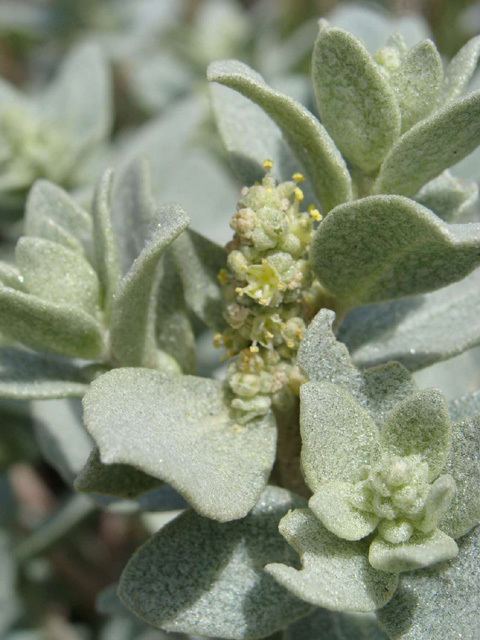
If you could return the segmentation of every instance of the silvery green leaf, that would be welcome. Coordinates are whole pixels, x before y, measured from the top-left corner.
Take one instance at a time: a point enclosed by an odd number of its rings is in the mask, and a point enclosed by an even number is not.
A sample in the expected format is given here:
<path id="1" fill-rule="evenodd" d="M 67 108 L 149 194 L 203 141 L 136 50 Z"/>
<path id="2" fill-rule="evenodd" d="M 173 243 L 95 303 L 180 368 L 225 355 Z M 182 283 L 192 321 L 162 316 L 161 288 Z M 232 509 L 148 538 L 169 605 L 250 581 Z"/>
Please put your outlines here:
<path id="1" fill-rule="evenodd" d="M 100 358 L 105 348 L 103 329 L 94 318 L 78 308 L 65 305 L 48 302 L 36 296 L 28 294 L 0 285 L 0 331 L 9 338 L 20 342 L 34 349 L 50 351 L 63 355 L 88 359 Z"/>
<path id="2" fill-rule="evenodd" d="M 338 207 L 321 223 L 313 239 L 311 252 L 313 268 L 321 283 L 347 308 L 437 289 L 463 278 L 480 264 L 480 224 L 447 225 L 431 212 L 417 203 L 401 196 L 370 196 Z"/>
<path id="3" fill-rule="evenodd" d="M 81 150 L 106 138 L 110 130 L 112 121 L 111 84 L 108 66 L 99 47 L 91 43 L 76 46 L 66 58 L 44 97 L 46 112 L 50 120 L 56 123 L 61 123 L 62 127 L 75 135 L 75 142 Z"/>
<path id="4" fill-rule="evenodd" d="M 285 631 L 284 640 L 388 640 L 386 636 L 381 629 L 373 614 L 357 614 L 333 612 L 325 609 L 317 608 L 314 613 L 289 626 Z"/>
<path id="5" fill-rule="evenodd" d="M 468 418 L 473 418 L 480 414 L 480 391 L 478 390 L 472 393 L 468 393 L 459 398 L 456 398 L 449 403 L 449 411 L 453 423 L 462 421 Z M 452 431 L 452 436 L 454 435 Z"/>
<path id="6" fill-rule="evenodd" d="M 337 611 L 364 612 L 372 611 L 385 605 L 392 597 L 398 585 L 398 575 L 375 571 L 370 565 L 367 557 L 368 541 L 353 542 L 342 540 L 325 529 L 309 509 L 297 509 L 288 513 L 281 521 L 279 527 L 280 532 L 299 554 L 302 562 L 301 570 L 282 564 L 268 564 L 265 570 L 293 594 L 314 605 Z"/>
<path id="7" fill-rule="evenodd" d="M 1 347 L 0 352 L 0 398 L 30 399 L 70 397 L 82 397 L 87 389 L 89 380 L 84 371 L 79 367 L 66 360 L 28 351 L 19 348 Z"/>
<path id="8" fill-rule="evenodd" d="M 312 608 L 287 592 L 262 570 L 267 562 L 281 562 L 293 555 L 278 533 L 278 522 L 286 512 L 303 502 L 282 488 L 268 487 L 250 514 L 239 522 L 222 524 L 201 517 L 190 510 L 168 524 L 142 546 L 129 561 L 120 580 L 119 595 L 127 607 L 152 626 L 170 631 L 240 640 L 253 640 L 267 636 L 310 612 Z"/>
<path id="9" fill-rule="evenodd" d="M 252 184 L 263 177 L 265 173 L 262 164 L 264 160 L 269 159 L 273 161 L 273 171 L 278 180 L 289 180 L 294 172 L 298 170 L 298 163 L 284 140 L 280 129 L 274 122 L 258 105 L 234 90 L 213 82 L 210 87 L 214 112 L 218 128 L 233 168 L 243 184 Z"/>
<path id="10" fill-rule="evenodd" d="M 328 23 L 322 22 L 313 52 L 312 65 L 312 76 L 319 113 L 322 121 L 347 160 L 369 174 L 376 170 L 391 147 L 400 134 L 401 120 L 400 111 L 392 88 L 368 52 L 358 40 L 348 33 L 340 29 L 329 27 Z"/>
<path id="11" fill-rule="evenodd" d="M 118 245 L 113 230 L 111 209 L 114 172 L 110 170 L 105 171 L 97 185 L 93 203 L 93 223 L 94 253 L 96 269 L 102 289 L 102 296 L 107 312 L 107 316 L 109 316 L 111 304 L 118 285 L 121 273 L 120 268 Z"/>
<path id="12" fill-rule="evenodd" d="M 396 406 L 389 415 L 380 433 L 380 438 L 383 449 L 401 457 L 420 454 L 423 460 L 428 463 L 428 473 L 430 482 L 439 476 L 445 466 L 451 448 L 451 423 L 445 399 L 439 391 L 432 389 L 419 392 Z"/>
<path id="13" fill-rule="evenodd" d="M 96 273 L 84 256 L 55 242 L 41 238 L 23 236 L 17 243 L 15 253 L 16 263 L 21 272 L 25 288 L 36 296 L 48 302 L 79 309 L 95 317 L 99 312 L 99 283 Z"/>
<path id="14" fill-rule="evenodd" d="M 416 200 L 421 204 L 434 212 L 444 220 L 448 222 L 461 222 L 463 217 L 470 211 L 478 199 L 478 186 L 476 182 L 463 180 L 458 179 L 451 175 L 449 171 L 445 171 L 437 178 L 428 183 L 420 190 L 416 196 Z"/>
<path id="15" fill-rule="evenodd" d="M 89 259 L 92 257 L 91 239 L 92 235 L 92 220 L 90 215 L 82 208 L 76 202 L 68 193 L 56 185 L 46 180 L 38 180 L 34 184 L 27 197 L 24 223 L 25 235 L 43 238 L 58 242 L 62 239 L 68 248 L 76 247 L 84 250 Z"/>
<path id="16" fill-rule="evenodd" d="M 217 276 L 221 268 L 225 266 L 226 260 L 226 253 L 224 249 L 195 232 L 189 230 L 176 239 L 171 248 L 173 258 L 182 282 L 186 303 L 194 313 L 210 327 L 215 329 L 224 325 L 223 314 L 223 300 Z"/>
<path id="17" fill-rule="evenodd" d="M 130 366 L 145 366 L 156 367 L 158 363 L 156 340 L 156 287 L 158 283 L 158 269 L 160 260 L 165 250 L 188 226 L 188 218 L 179 206 L 162 207 L 156 214 L 156 227 L 152 230 L 142 250 L 120 283 L 113 299 L 111 311 L 110 336 L 112 351 L 119 363 Z"/>
<path id="18" fill-rule="evenodd" d="M 397 97 L 401 115 L 401 129 L 402 133 L 406 131 L 419 121 L 429 115 L 436 106 L 443 79 L 443 70 L 442 61 L 437 49 L 431 39 L 421 42 L 407 52 L 401 62 L 400 66 L 391 74 L 390 83 Z"/>
<path id="19" fill-rule="evenodd" d="M 475 71 L 480 54 L 480 36 L 476 36 L 467 42 L 453 58 L 450 62 L 446 70 L 442 94 L 440 102 L 442 104 L 453 101 L 460 97 L 467 86 Z"/>
<path id="20" fill-rule="evenodd" d="M 479 287 L 480 271 L 477 270 L 459 282 L 423 296 L 417 296 L 389 302 L 371 305 L 354 310 L 348 315 L 339 332 L 339 339 L 346 343 L 352 354 L 352 358 L 357 365 L 363 367 L 393 360 L 400 362 L 413 371 L 461 353 L 480 343 L 480 328 L 476 320 L 480 303 L 480 291 Z"/>
<path id="21" fill-rule="evenodd" d="M 394 193 L 411 197 L 425 184 L 446 169 L 464 158 L 480 144 L 480 92 L 476 92 L 437 111 L 431 116 L 419 122 L 403 135 L 392 148 L 384 160 L 374 187 L 376 193 Z"/>
<path id="22" fill-rule="evenodd" d="M 347 201 L 352 197 L 351 179 L 345 164 L 328 133 L 313 115 L 301 105 L 292 99 L 270 88 L 260 75 L 241 62 L 235 61 L 220 61 L 210 65 L 207 75 L 210 81 L 217 82 L 234 89 L 260 106 L 275 122 L 281 130 L 286 140 L 304 167 L 311 181 L 315 192 L 326 212 L 339 203 Z"/>
<path id="23" fill-rule="evenodd" d="M 84 466 L 79 472 L 74 483 L 74 488 L 79 492 L 100 494 L 129 499 L 134 498 L 156 487 L 160 484 L 159 480 L 140 471 L 130 465 L 120 464 L 106 464 L 102 463 L 98 449 L 94 448 Z"/>
<path id="24" fill-rule="evenodd" d="M 297 356 L 297 362 L 309 380 L 322 381 L 327 381 L 351 390 L 361 386 L 361 375 L 352 362 L 346 346 L 336 340 L 332 327 L 335 317 L 334 311 L 322 309 L 317 314 L 309 325 L 304 338 L 301 342 Z"/>
<path id="25" fill-rule="evenodd" d="M 480 465 L 480 412 L 475 416 L 453 425 L 452 430 L 452 444 L 450 453 L 444 470 L 454 478 L 456 486 L 456 491 L 449 509 L 445 514 L 440 523 L 440 528 L 455 539 L 461 537 L 480 522 L 480 485 L 478 481 L 478 472 Z"/>
<path id="26" fill-rule="evenodd" d="M 156 323 L 156 341 L 158 348 L 173 357 L 179 364 L 183 373 L 194 373 L 196 369 L 196 345 L 195 336 L 186 305 L 182 283 L 170 251 L 167 249 L 163 258 L 163 267 L 157 292 Z"/>
<path id="27" fill-rule="evenodd" d="M 361 468 L 375 458 L 378 447 L 378 433 L 377 428 L 370 415 L 346 390 L 326 382 L 310 382 L 301 386 L 300 397 L 300 419 L 302 443 L 301 462 L 303 471 L 307 484 L 313 492 L 317 491 L 323 482 L 328 480 L 355 481 L 359 479 L 359 473 Z"/>
<path id="28" fill-rule="evenodd" d="M 79 400 L 62 400 L 39 400 L 31 403 L 32 418 L 34 422 L 35 436 L 43 456 L 48 462 L 60 475 L 68 485 L 72 485 L 75 478 L 84 466 L 93 447 L 93 443 L 82 422 L 82 408 Z"/>
<path id="29" fill-rule="evenodd" d="M 427 567 L 434 564 L 450 560 L 458 554 L 458 547 L 453 539 L 438 529 L 429 535 L 414 534 L 407 543 L 395 544 L 390 543 L 377 536 L 370 544 L 368 557 L 371 565 L 376 569 L 383 572 L 399 573 Z"/>
<path id="30" fill-rule="evenodd" d="M 382 630 L 375 615 L 371 614 L 340 614 L 336 614 L 336 627 L 340 635 L 338 640 L 388 640 L 386 635 Z"/>
<path id="31" fill-rule="evenodd" d="M 330 532 L 343 539 L 352 541 L 359 540 L 369 535 L 377 526 L 379 518 L 374 514 L 356 509 L 353 505 L 353 498 L 355 494 L 354 485 L 346 482 L 337 481 L 321 483 L 309 501 L 309 507 L 315 515 Z"/>
<path id="32" fill-rule="evenodd" d="M 480 567 L 478 561 L 480 550 L 480 529 L 478 526 L 472 533 L 459 542 L 459 554 L 454 560 L 439 566 L 403 575 L 401 585 L 396 595 L 386 607 L 378 613 L 380 622 L 390 636 L 399 640 L 431 640 L 435 638 L 461 638 L 465 640 L 476 640 L 478 633 L 478 612 L 480 605 Z"/>
<path id="33" fill-rule="evenodd" d="M 201 514 L 223 521 L 244 517 L 254 505 L 265 485 L 273 463 L 275 454 L 276 432 L 272 415 L 243 427 L 237 424 L 229 416 L 229 406 L 224 397 L 222 383 L 212 380 L 187 376 L 168 377 L 156 371 L 144 369 L 117 369 L 106 374 L 92 383 L 84 399 L 86 426 L 98 445 L 102 461 L 106 464 L 120 463 L 129 464 L 148 474 L 172 484 Z"/>
<path id="34" fill-rule="evenodd" d="M 392 410 L 400 403 L 404 402 L 417 392 L 417 388 L 408 370 L 397 362 L 389 362 L 385 364 L 369 368 L 363 371 L 363 383 L 357 398 L 367 409 L 374 419 L 380 429 Z"/>

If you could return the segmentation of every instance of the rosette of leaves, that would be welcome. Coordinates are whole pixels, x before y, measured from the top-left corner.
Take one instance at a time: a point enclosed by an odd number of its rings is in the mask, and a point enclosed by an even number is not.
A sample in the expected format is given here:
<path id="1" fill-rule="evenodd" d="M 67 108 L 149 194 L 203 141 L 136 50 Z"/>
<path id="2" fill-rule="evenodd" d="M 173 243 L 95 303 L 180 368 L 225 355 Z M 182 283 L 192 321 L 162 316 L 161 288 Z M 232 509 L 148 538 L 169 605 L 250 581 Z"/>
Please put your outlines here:
<path id="1" fill-rule="evenodd" d="M 30 95 L 22 93 L 4 79 L 0 84 L 1 105 L 0 110 L 0 208 L 4 221 L 6 216 L 19 215 L 23 209 L 27 192 L 37 179 L 44 178 L 71 190 L 89 186 L 106 151 L 106 144 L 112 124 L 111 90 L 109 70 L 99 48 L 92 43 L 75 47 L 62 63 L 51 81 L 42 90 Z"/>
<path id="2" fill-rule="evenodd" d="M 475 275 L 467 282 L 425 295 L 431 289 L 445 287 L 457 279 L 440 257 L 455 254 L 459 243 L 472 242 L 471 269 L 479 265 L 473 247 L 479 223 L 461 224 L 476 217 L 477 185 L 456 179 L 448 169 L 473 151 L 480 143 L 479 117 L 480 93 L 468 93 L 468 83 L 476 68 L 480 49 L 478 37 L 466 44 L 445 69 L 433 42 L 426 40 L 408 49 L 401 37 L 394 37 L 373 57 L 358 39 L 322 20 L 312 56 L 312 78 L 319 118 L 289 96 L 271 88 L 259 74 L 238 61 L 215 62 L 208 71 L 218 127 L 236 172 L 248 183 L 260 178 L 262 159 L 272 158 L 278 179 L 288 179 L 294 166 L 302 168 L 311 186 L 310 196 L 325 216 L 311 247 L 312 267 L 321 284 L 336 301 L 335 308 L 343 324 L 340 335 L 363 367 L 396 358 L 413 370 L 450 357 L 480 342 L 476 312 L 479 294 Z"/>

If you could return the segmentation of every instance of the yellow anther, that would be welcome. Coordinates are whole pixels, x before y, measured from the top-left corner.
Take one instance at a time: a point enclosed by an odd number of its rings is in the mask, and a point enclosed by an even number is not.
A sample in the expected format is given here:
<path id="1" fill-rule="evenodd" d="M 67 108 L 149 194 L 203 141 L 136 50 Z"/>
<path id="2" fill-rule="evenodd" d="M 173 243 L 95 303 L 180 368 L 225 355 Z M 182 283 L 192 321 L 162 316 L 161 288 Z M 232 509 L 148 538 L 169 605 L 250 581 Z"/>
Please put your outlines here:
<path id="1" fill-rule="evenodd" d="M 261 298 L 259 301 L 260 304 L 264 306 L 267 306 L 269 302 L 267 298 Z"/>
<path id="2" fill-rule="evenodd" d="M 235 293 L 237 293 L 241 298 L 244 294 L 244 290 L 240 287 L 236 287 L 235 289 Z"/>
<path id="3" fill-rule="evenodd" d="M 292 175 L 292 178 L 295 182 L 300 183 L 304 182 L 305 180 L 305 178 L 303 174 L 299 172 L 297 172 Z"/>
<path id="4" fill-rule="evenodd" d="M 318 209 L 314 207 L 310 208 L 309 206 L 309 214 L 312 219 L 316 221 L 321 221 L 323 217 Z"/>
<path id="5" fill-rule="evenodd" d="M 249 348 L 250 352 L 253 353 L 257 353 L 259 352 L 259 348 L 256 344 L 252 344 Z"/>
<path id="6" fill-rule="evenodd" d="M 221 269 L 218 274 L 217 277 L 218 280 L 221 285 L 225 285 L 229 282 L 229 277 L 228 273 L 226 269 Z"/>
<path id="7" fill-rule="evenodd" d="M 213 343 L 214 347 L 219 348 L 222 346 L 223 346 L 224 341 L 223 340 L 223 335 L 220 333 L 216 333 L 213 338 Z"/>
<path id="8" fill-rule="evenodd" d="M 304 194 L 302 190 L 298 187 L 296 187 L 294 191 L 295 199 L 299 202 L 303 201 L 304 197 Z"/>
<path id="9" fill-rule="evenodd" d="M 266 333 L 266 337 L 269 339 L 273 339 L 274 338 L 274 334 L 270 333 L 272 332 L 267 331 Z"/>
<path id="10" fill-rule="evenodd" d="M 273 162 L 271 159 L 267 159 L 263 161 L 263 168 L 267 171 L 271 170 L 273 167 Z"/>

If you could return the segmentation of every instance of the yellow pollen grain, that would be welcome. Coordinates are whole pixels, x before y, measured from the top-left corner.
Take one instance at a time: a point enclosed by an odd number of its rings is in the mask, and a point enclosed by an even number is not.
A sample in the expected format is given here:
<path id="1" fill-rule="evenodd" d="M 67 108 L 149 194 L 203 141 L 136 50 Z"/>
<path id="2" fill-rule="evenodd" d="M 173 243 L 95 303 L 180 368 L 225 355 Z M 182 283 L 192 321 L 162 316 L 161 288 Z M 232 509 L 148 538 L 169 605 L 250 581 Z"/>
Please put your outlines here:
<path id="1" fill-rule="evenodd" d="M 304 197 L 304 194 L 302 190 L 298 187 L 296 187 L 294 191 L 295 199 L 299 202 L 303 201 Z"/>
<path id="2" fill-rule="evenodd" d="M 292 175 L 292 178 L 295 182 L 300 183 L 304 182 L 305 180 L 305 178 L 303 174 L 299 172 L 297 172 Z"/>
<path id="3" fill-rule="evenodd" d="M 240 287 L 236 287 L 235 289 L 235 293 L 237 293 L 241 298 L 244 294 L 244 292 L 242 288 Z"/>
<path id="4" fill-rule="evenodd" d="M 263 161 L 263 168 L 267 171 L 271 170 L 273 167 L 273 162 L 271 159 L 267 159 Z"/>
<path id="5" fill-rule="evenodd" d="M 258 353 L 259 351 L 259 347 L 257 345 L 253 345 L 253 343 L 249 348 L 249 349 L 251 353 Z"/>
<path id="6" fill-rule="evenodd" d="M 314 208 L 309 208 L 309 214 L 312 219 L 316 221 L 321 221 L 323 217 L 318 209 L 313 207 Z"/>

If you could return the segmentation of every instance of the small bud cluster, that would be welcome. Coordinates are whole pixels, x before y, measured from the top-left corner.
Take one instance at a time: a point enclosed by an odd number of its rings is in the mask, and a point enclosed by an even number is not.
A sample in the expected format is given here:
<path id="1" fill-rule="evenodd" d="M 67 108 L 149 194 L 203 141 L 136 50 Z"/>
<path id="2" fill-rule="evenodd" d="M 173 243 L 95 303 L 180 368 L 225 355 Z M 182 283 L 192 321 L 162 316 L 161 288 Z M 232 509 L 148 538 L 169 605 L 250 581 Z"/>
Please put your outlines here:
<path id="1" fill-rule="evenodd" d="M 299 185 L 303 180 L 302 174 L 294 174 L 291 181 L 277 183 L 271 173 L 272 163 L 267 161 L 263 164 L 267 172 L 261 183 L 243 189 L 237 210 L 230 224 L 236 234 L 228 246 L 227 268 L 220 272 L 219 280 L 223 288 L 227 329 L 215 337 L 215 344 L 226 348 L 228 356 L 236 358 L 228 367 L 227 383 L 233 395 L 232 407 L 239 422 L 244 423 L 268 412 L 273 403 L 280 406 L 289 402 L 297 392 L 303 380 L 294 360 L 308 322 L 320 306 L 321 287 L 314 279 L 309 264 L 308 254 L 315 222 L 322 218 L 319 212 L 313 205 L 308 212 L 300 210 L 304 195 Z"/>
<path id="2" fill-rule="evenodd" d="M 6 109 L 0 114 L 0 135 L 2 143 L 0 147 L 0 161 L 1 181 L 3 188 L 10 189 L 23 188 L 24 185 L 30 185 L 36 178 L 45 178 L 61 184 L 65 184 L 65 177 L 71 169 L 73 164 L 68 142 L 65 136 L 48 123 L 39 119 L 32 113 L 15 108 Z"/>
<path id="3" fill-rule="evenodd" d="M 449 483 L 432 499 L 432 485 L 429 480 L 429 466 L 420 455 L 402 456 L 384 454 L 376 464 L 364 466 L 362 479 L 355 487 L 355 495 L 352 500 L 353 505 L 360 510 L 374 514 L 379 518 L 378 533 L 388 542 L 395 544 L 407 542 L 416 531 L 426 534 L 435 529 L 441 516 L 450 502 L 453 492 Z"/>

